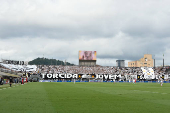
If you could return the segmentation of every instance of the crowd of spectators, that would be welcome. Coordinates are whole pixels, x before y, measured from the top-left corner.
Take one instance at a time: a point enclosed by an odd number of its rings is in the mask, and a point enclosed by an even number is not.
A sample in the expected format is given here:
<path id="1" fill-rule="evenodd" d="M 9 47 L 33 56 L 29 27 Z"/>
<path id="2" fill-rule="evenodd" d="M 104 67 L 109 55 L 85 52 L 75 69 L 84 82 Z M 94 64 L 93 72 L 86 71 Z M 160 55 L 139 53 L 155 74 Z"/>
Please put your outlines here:
<path id="1" fill-rule="evenodd" d="M 60 66 L 56 65 L 39 65 L 37 69 L 37 72 L 45 74 L 48 73 L 64 73 L 81 74 L 105 74 L 122 75 L 142 75 L 143 73 L 142 69 L 138 67 L 132 67 L 134 68 L 129 67 L 125 67 L 119 68 L 121 67 L 104 66 L 96 66 L 92 67 L 82 66 L 64 66 L 58 65 Z M 155 76 L 156 75 L 162 75 L 169 74 L 169 72 L 168 74 L 166 70 L 170 67 L 155 67 L 157 68 L 153 68 Z"/>
<path id="2" fill-rule="evenodd" d="M 55 65 L 38 65 L 36 71 L 30 73 L 43 73 L 41 74 L 53 73 L 55 74 L 60 73 L 65 74 L 63 73 L 78 74 L 105 74 L 120 75 L 124 76 L 125 75 L 143 75 L 143 73 L 142 68 L 138 67 L 123 67 L 119 68 L 121 67 L 105 66 L 95 66 L 91 67 L 85 66 L 71 66 Z M 156 67 L 154 68 L 152 67 L 153 70 L 155 75 L 169 75 L 170 69 L 169 67 Z M 2 68 L 7 70 L 11 70 L 10 69 L 4 68 L 4 67 L 0 65 L 1 70 Z M 25 73 L 25 71 L 24 71 L 20 73 Z M 146 70 L 149 68 L 145 68 Z M 13 70 L 10 71 L 14 72 Z"/>

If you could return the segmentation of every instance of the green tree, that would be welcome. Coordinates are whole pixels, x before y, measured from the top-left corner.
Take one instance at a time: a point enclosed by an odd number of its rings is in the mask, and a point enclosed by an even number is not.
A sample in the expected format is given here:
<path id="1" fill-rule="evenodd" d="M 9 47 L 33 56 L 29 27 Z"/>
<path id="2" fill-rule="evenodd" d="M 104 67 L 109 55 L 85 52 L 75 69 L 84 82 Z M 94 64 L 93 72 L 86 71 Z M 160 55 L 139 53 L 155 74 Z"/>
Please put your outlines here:
<path id="1" fill-rule="evenodd" d="M 30 60 L 28 64 L 31 65 L 68 65 L 70 66 L 75 65 L 68 62 L 65 63 L 62 61 L 54 59 L 43 58 L 39 58 L 39 57 L 35 59 L 31 61 Z"/>

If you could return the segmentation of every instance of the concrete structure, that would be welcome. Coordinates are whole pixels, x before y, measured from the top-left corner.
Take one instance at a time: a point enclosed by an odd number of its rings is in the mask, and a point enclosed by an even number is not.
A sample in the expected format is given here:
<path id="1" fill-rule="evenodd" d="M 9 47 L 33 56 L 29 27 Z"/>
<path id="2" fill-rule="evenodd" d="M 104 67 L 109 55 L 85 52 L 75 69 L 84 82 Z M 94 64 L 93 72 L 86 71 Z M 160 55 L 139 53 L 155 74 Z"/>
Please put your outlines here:
<path id="1" fill-rule="evenodd" d="M 21 65 L 25 65 L 26 62 L 22 61 L 12 60 L 2 59 L 2 61 L 4 64 L 8 64 Z"/>
<path id="2" fill-rule="evenodd" d="M 134 61 L 128 62 L 128 67 L 153 67 L 154 66 L 153 63 L 154 62 L 152 58 L 152 55 L 150 54 L 145 54 L 144 57 L 137 61 Z"/>
<path id="3" fill-rule="evenodd" d="M 96 66 L 96 60 L 79 60 L 79 66 Z"/>
<path id="4" fill-rule="evenodd" d="M 119 67 L 125 67 L 125 61 L 123 60 L 116 60 L 116 66 Z"/>

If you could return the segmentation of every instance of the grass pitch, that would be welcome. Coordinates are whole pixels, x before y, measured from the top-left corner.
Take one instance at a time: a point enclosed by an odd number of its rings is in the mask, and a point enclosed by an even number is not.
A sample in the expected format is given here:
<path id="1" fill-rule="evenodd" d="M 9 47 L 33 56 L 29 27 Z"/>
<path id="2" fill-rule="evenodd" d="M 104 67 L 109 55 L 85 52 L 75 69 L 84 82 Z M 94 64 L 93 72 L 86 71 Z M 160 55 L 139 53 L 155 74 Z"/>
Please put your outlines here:
<path id="1" fill-rule="evenodd" d="M 16 87 L 9 88 L 8 89 L 9 85 L 0 85 L 0 113 L 18 113 L 22 112 L 27 113 L 104 113 L 102 112 L 109 113 L 114 113 L 118 112 L 129 113 L 160 113 L 170 112 L 170 83 L 163 84 L 162 88 L 159 83 L 137 83 L 135 84 L 129 83 L 75 83 L 77 84 L 71 83 L 27 83 L 29 84 L 19 85 L 19 86 L 12 84 Z"/>

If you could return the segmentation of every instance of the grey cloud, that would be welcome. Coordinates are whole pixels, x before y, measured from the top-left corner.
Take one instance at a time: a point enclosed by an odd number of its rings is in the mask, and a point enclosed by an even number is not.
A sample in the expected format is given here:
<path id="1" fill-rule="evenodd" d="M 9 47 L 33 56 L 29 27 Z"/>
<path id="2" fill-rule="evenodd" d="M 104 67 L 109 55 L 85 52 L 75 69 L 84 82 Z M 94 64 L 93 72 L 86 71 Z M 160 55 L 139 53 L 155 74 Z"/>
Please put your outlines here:
<path id="1" fill-rule="evenodd" d="M 55 2 L 55 4 L 51 1 L 45 2 L 31 1 L 27 3 L 24 2 L 24 6 L 20 5 L 22 4 L 17 1 L 14 5 L 14 3 L 5 3 L 8 9 L 4 8 L 0 9 L 2 10 L 0 14 L 1 18 L 0 19 L 0 30 L 2 31 L 0 34 L 0 38 L 23 37 L 27 36 L 32 37 L 44 37 L 60 39 L 75 39 L 83 37 L 97 38 L 100 37 L 110 38 L 118 34 L 120 31 L 133 37 L 144 37 L 142 38 L 153 37 L 164 38 L 170 36 L 168 29 L 170 28 L 169 25 L 170 14 L 167 9 L 168 6 L 164 3 L 165 7 L 161 7 L 163 3 L 153 1 L 143 2 L 140 1 L 138 5 L 135 0 L 127 3 L 122 0 L 114 2 L 109 0 L 104 2 L 100 1 L 96 5 L 96 1 L 87 2 L 83 1 L 82 2 L 74 0 L 70 5 L 63 1 L 64 2 L 59 1 Z M 168 1 L 164 1 L 164 2 L 168 4 Z M 88 6 L 81 6 L 84 4 Z M 16 4 L 18 8 L 14 7 Z"/>
<path id="2" fill-rule="evenodd" d="M 128 1 L 124 0 L 114 0 L 116 1 L 108 0 L 104 1 L 102 0 L 80 1 L 76 0 L 70 1 L 65 0 L 49 1 L 38 1 L 34 0 L 30 1 L 24 1 L 14 0 L 11 2 L 4 0 L 0 1 L 0 54 L 5 58 L 9 58 L 9 56 L 14 59 L 31 60 L 38 57 L 44 56 L 48 58 L 54 58 L 62 60 L 66 59 L 72 63 L 78 64 L 78 50 L 96 50 L 97 52 L 98 63 L 102 63 L 99 65 L 104 65 L 111 64 L 110 61 L 118 59 L 123 59 L 127 61 L 140 59 L 146 53 L 148 53 L 156 56 L 157 65 L 161 65 L 162 54 L 170 55 L 169 47 L 170 37 L 169 28 L 170 30 L 170 21 L 169 2 L 168 0 L 158 1 L 153 0 L 141 1 L 132 0 Z M 170 64 L 170 60 L 166 56 L 166 62 Z"/>
<path id="3" fill-rule="evenodd" d="M 27 24 L 10 25 L 8 24 L 1 24 L 0 31 L 1 29 L 0 36 L 1 39 L 6 38 L 27 37 L 25 36 L 32 37 L 44 37 L 60 39 L 71 39 L 84 37 L 88 38 L 88 37 L 92 38 L 107 37 L 105 38 L 112 37 L 118 33 L 118 30 L 114 28 L 113 28 L 108 24 L 107 24 L 101 20 L 101 23 L 100 21 L 96 22 L 90 22 L 85 25 L 81 25 L 81 22 L 79 25 L 79 23 L 71 25 L 56 25 L 50 26 Z M 93 21 L 95 21 L 94 19 Z"/>

